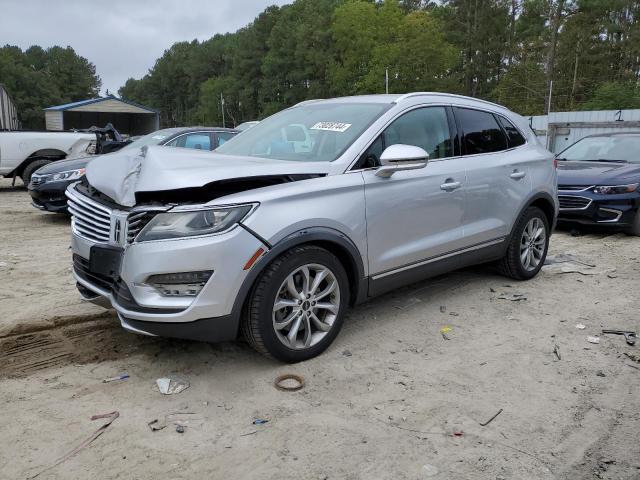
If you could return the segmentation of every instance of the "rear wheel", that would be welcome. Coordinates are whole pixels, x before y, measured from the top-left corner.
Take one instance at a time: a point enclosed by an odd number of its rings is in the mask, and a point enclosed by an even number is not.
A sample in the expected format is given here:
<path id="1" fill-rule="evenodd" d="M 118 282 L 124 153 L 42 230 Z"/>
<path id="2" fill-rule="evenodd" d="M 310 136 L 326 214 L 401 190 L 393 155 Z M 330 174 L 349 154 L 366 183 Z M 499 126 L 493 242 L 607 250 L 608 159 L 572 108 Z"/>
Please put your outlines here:
<path id="1" fill-rule="evenodd" d="M 29 185 L 31 177 L 35 171 L 44 166 L 50 163 L 50 160 L 41 159 L 39 160 L 35 160 L 25 167 L 21 175 L 20 176 L 25 186 Z"/>
<path id="2" fill-rule="evenodd" d="M 549 223 L 543 211 L 536 207 L 528 207 L 521 215 L 514 229 L 506 254 L 498 263 L 498 268 L 503 275 L 519 280 L 526 280 L 535 277 L 542 267 L 547 255 L 549 240 Z"/>
<path id="3" fill-rule="evenodd" d="M 243 334 L 253 348 L 263 354 L 285 362 L 293 363 L 311 358 L 323 352 L 332 342 L 340 330 L 349 300 L 349 286 L 346 272 L 339 260 L 330 252 L 320 247 L 309 245 L 294 248 L 284 253 L 267 267 L 258 280 L 252 292 L 242 325 Z"/>

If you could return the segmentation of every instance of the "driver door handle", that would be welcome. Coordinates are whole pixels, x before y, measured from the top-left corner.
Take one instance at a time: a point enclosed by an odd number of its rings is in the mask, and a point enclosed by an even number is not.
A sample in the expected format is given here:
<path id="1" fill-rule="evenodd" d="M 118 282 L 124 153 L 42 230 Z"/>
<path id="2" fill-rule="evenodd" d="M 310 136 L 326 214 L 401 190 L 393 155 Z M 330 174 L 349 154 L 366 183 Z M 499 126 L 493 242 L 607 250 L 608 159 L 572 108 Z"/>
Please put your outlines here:
<path id="1" fill-rule="evenodd" d="M 441 190 L 445 191 L 450 192 L 455 190 L 461 186 L 461 182 L 457 181 L 452 180 L 454 179 L 449 178 L 444 181 L 446 182 L 440 185 Z"/>
<path id="2" fill-rule="evenodd" d="M 510 175 L 510 178 L 517 180 L 524 178 L 526 174 L 526 172 L 515 169 Z"/>

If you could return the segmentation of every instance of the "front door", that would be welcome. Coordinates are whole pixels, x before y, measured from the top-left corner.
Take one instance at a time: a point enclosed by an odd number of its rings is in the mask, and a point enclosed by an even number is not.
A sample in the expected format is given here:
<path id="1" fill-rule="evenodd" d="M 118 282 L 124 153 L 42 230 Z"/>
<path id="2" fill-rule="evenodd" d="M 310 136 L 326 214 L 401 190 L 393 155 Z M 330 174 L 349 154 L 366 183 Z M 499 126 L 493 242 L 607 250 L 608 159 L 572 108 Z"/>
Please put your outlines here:
<path id="1" fill-rule="evenodd" d="M 454 155 L 451 120 L 446 107 L 421 107 L 403 114 L 390 124 L 361 157 L 359 164 L 364 170 L 369 271 L 372 276 L 404 269 L 428 259 L 435 258 L 463 247 L 463 220 L 465 209 L 466 176 L 462 161 Z M 387 178 L 375 176 L 375 167 L 383 150 L 392 144 L 406 144 L 420 147 L 429 153 L 429 162 L 424 169 L 397 172 Z"/>

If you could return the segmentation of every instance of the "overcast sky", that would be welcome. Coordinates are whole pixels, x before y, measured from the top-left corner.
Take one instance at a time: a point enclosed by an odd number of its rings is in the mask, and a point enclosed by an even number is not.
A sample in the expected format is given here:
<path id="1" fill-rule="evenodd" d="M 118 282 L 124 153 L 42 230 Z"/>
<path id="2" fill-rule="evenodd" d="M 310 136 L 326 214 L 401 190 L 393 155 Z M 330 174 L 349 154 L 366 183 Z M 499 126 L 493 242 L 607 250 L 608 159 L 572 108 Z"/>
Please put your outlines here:
<path id="1" fill-rule="evenodd" d="M 159 56 L 176 41 L 205 40 L 217 33 L 234 31 L 250 22 L 269 5 L 291 3 L 291 0 L 112 0 L 99 1 L 78 0 L 0 0 L 0 44 L 16 45 L 24 49 L 32 45 L 39 45 L 45 48 L 55 45 L 70 46 L 78 53 L 96 65 L 97 72 L 102 80 L 102 94 L 108 89 L 113 93 L 130 77 L 139 78 L 145 74 Z"/>

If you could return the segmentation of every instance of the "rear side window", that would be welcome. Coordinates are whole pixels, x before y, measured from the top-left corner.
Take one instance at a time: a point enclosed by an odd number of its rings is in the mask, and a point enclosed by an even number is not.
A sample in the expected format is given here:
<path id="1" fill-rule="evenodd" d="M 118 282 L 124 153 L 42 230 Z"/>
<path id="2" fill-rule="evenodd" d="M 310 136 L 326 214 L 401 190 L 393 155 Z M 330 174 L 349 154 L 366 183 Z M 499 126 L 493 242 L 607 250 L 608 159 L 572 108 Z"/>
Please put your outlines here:
<path id="1" fill-rule="evenodd" d="M 512 148 L 522 145 L 526 142 L 524 138 L 519 131 L 510 121 L 505 118 L 501 116 L 497 116 L 501 125 L 504 129 L 507 135 L 508 139 L 509 147 Z"/>
<path id="2" fill-rule="evenodd" d="M 507 139 L 502 129 L 492 114 L 488 112 L 463 108 L 455 108 L 455 114 L 463 133 L 463 137 L 464 155 L 470 155 L 488 153 L 504 150 L 508 148 Z"/>
<path id="3" fill-rule="evenodd" d="M 216 141 L 215 148 L 219 147 L 227 141 L 231 139 L 235 134 L 234 133 L 226 132 L 217 132 L 216 135 Z"/>

